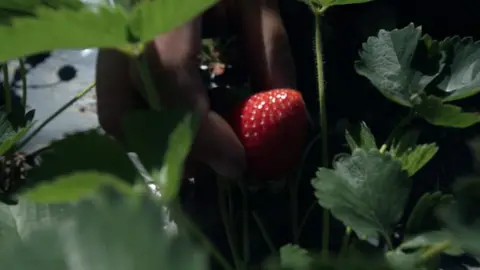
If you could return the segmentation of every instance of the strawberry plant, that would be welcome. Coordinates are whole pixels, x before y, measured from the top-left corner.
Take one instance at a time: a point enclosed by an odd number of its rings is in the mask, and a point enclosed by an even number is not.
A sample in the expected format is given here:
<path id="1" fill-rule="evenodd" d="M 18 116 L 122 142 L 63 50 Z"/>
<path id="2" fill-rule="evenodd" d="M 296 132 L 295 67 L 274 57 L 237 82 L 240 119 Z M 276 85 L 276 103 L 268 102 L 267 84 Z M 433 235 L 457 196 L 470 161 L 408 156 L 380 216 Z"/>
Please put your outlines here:
<path id="1" fill-rule="evenodd" d="M 451 37 L 441 40 L 434 39 L 412 23 L 392 31 L 382 30 L 362 43 L 354 67 L 356 72 L 394 106 L 404 109 L 404 115 L 385 140 L 376 134 L 365 121 L 341 130 L 348 149 L 331 160 L 332 133 L 327 122 L 327 92 L 321 27 L 326 13 L 337 6 L 370 2 L 366 0 L 303 0 L 313 13 L 315 20 L 314 43 L 320 123 L 309 127 L 310 116 L 301 92 L 294 89 L 270 89 L 244 97 L 225 113 L 246 151 L 249 170 L 244 179 L 234 181 L 217 176 L 218 192 L 205 195 L 218 198 L 218 208 L 228 247 L 223 247 L 209 237 L 182 205 L 183 168 L 199 125 L 198 115 L 185 110 L 162 108 L 142 53 L 143 45 L 157 34 L 168 31 L 201 13 L 216 2 L 211 0 L 106 1 L 100 4 L 85 3 L 78 0 L 40 1 L 32 0 L 14 0 L 0 3 L 0 54 L 2 64 L 4 105 L 0 114 L 0 233 L 0 263 L 6 269 L 211 269 L 217 266 L 223 269 L 349 269 L 439 270 L 442 257 L 480 256 L 478 203 L 480 199 L 480 177 L 474 174 L 459 178 L 453 186 L 452 192 L 430 191 L 422 195 L 409 212 L 408 207 L 414 185 L 422 171 L 442 149 L 437 142 L 422 140 L 422 131 L 414 124 L 419 121 L 427 126 L 445 129 L 465 129 L 480 123 L 480 114 L 461 105 L 460 100 L 471 98 L 480 92 L 480 43 L 471 38 Z M 21 102 L 12 102 L 8 62 L 18 59 L 24 76 L 23 56 L 55 48 L 112 47 L 122 51 L 137 61 L 144 85 L 142 92 L 151 109 L 131 113 L 124 119 L 125 145 L 95 129 L 67 135 L 63 139 L 55 141 L 38 153 L 20 153 L 21 148 L 53 119 L 94 87 L 95 82 L 38 126 L 33 120 L 33 111 L 27 111 L 27 82 L 23 75 Z M 292 232 L 280 243 L 271 238 L 272 224 L 265 223 L 264 212 L 275 211 L 280 205 L 274 205 L 263 211 L 257 198 L 279 193 L 288 195 L 280 198 L 290 204 L 291 213 L 280 210 Z M 315 153 L 316 174 L 308 176 L 315 200 L 309 209 L 301 209 L 299 187 L 305 161 L 317 140 L 321 140 L 321 153 Z M 323 219 L 314 236 L 318 249 L 303 244 L 301 236 L 311 213 L 316 207 L 323 210 Z M 258 245 L 251 242 L 257 233 L 271 250 L 271 255 L 255 259 Z M 206 45 L 213 55 L 203 55 L 202 61 L 220 62 L 221 57 L 215 47 Z M 336 220 L 342 224 L 340 234 L 332 225 Z M 472 142 L 473 154 L 478 159 L 479 148 Z M 335 248 L 331 240 L 339 240 L 340 246 Z M 321 131 L 310 137 L 309 130 Z"/>

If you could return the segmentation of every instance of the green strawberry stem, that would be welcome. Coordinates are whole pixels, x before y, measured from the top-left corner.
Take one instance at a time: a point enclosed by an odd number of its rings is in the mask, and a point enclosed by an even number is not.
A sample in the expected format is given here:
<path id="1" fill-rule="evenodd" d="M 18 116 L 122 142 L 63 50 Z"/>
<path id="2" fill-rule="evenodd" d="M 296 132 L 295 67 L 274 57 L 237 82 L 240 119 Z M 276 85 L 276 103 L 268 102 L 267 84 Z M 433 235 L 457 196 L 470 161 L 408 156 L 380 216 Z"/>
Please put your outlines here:
<path id="1" fill-rule="evenodd" d="M 218 201 L 220 213 L 224 227 L 226 236 L 230 247 L 235 266 L 235 269 L 243 269 L 244 264 L 241 259 L 237 247 L 237 243 L 235 235 L 236 231 L 234 227 L 234 222 L 232 221 L 231 214 L 232 214 L 228 206 L 227 202 L 231 194 L 230 193 L 229 179 L 225 179 L 224 177 L 219 176 L 217 177 L 218 197 Z"/>
<path id="2" fill-rule="evenodd" d="M 160 99 L 155 87 L 150 71 L 145 55 L 140 55 L 137 59 L 136 63 L 140 72 L 140 75 L 144 85 L 143 91 L 140 91 L 144 98 L 148 103 L 151 109 L 156 111 L 160 111 L 161 107 L 160 103 Z"/>
<path id="3" fill-rule="evenodd" d="M 315 49 L 318 93 L 319 95 L 320 118 L 320 122 L 322 145 L 322 152 L 321 161 L 322 167 L 328 167 L 329 162 L 328 151 L 328 128 L 327 121 L 326 98 L 324 83 L 323 56 L 322 52 L 321 19 L 328 6 L 324 6 L 319 10 L 313 10 L 315 18 Z M 322 255 L 326 258 L 328 257 L 329 249 L 329 234 L 330 230 L 329 226 L 330 220 L 330 214 L 327 209 L 323 209 L 323 220 L 322 243 Z"/>
<path id="4" fill-rule="evenodd" d="M 83 97 L 88 93 L 96 86 L 96 82 L 92 82 L 89 86 L 84 89 L 77 94 L 71 99 L 61 107 L 58 109 L 45 120 L 33 131 L 24 139 L 19 143 L 18 148 L 18 149 L 22 149 L 25 146 L 46 126 L 58 116 L 66 110 L 71 106 L 77 101 Z"/>
<path id="5" fill-rule="evenodd" d="M 5 110 L 7 114 L 10 114 L 12 111 L 12 101 L 10 85 L 9 78 L 8 62 L 3 65 L 3 85 L 5 104 Z"/>

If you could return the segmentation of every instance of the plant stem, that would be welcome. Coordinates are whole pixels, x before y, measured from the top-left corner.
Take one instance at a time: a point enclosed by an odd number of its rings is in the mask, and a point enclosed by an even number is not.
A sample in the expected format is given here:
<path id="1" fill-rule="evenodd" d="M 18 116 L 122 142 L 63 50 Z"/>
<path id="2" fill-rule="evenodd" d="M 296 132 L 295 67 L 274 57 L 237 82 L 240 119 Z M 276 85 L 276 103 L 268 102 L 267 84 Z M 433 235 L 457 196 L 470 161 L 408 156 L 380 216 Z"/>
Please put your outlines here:
<path id="1" fill-rule="evenodd" d="M 316 205 L 317 205 L 317 201 L 315 200 L 309 207 L 307 210 L 298 227 L 297 233 L 296 234 L 294 240 L 297 240 L 293 243 L 298 244 L 300 238 L 304 227 L 306 225 L 307 221 L 310 216 L 310 214 L 313 210 Z"/>
<path id="2" fill-rule="evenodd" d="M 328 125 L 327 121 L 326 98 L 324 83 L 323 57 L 322 48 L 321 23 L 321 18 L 326 9 L 321 8 L 321 10 L 314 12 L 315 20 L 315 52 L 316 60 L 317 82 L 320 111 L 320 122 L 322 142 L 322 167 L 328 167 L 329 160 L 328 151 Z M 327 209 L 323 209 L 323 220 L 322 243 L 322 256 L 327 259 L 329 252 L 329 236 L 330 230 L 329 226 L 330 220 L 330 214 Z"/>
<path id="3" fill-rule="evenodd" d="M 5 104 L 5 110 L 7 114 L 10 114 L 12 111 L 12 101 L 10 84 L 9 79 L 8 62 L 3 65 L 2 73 L 3 71 L 3 85 Z"/>
<path id="4" fill-rule="evenodd" d="M 395 127 L 388 137 L 386 141 L 381 147 L 379 151 L 382 153 L 384 153 L 392 143 L 395 138 L 400 135 L 400 133 L 415 117 L 415 113 L 413 109 L 411 109 L 408 114 L 408 115 L 401 119 Z"/>
<path id="5" fill-rule="evenodd" d="M 350 239 L 351 233 L 351 229 L 350 227 L 346 227 L 345 229 L 345 233 L 342 241 L 342 245 L 340 250 L 340 254 L 344 254 L 344 253 L 348 247 L 348 246 Z"/>
<path id="6" fill-rule="evenodd" d="M 18 149 L 22 148 L 32 140 L 42 129 L 59 115 L 84 96 L 95 87 L 96 83 L 94 81 L 93 83 L 73 97 L 71 100 L 66 103 L 51 115 L 32 132 L 20 143 L 19 144 Z"/>
<path id="7" fill-rule="evenodd" d="M 217 178 L 218 193 L 218 197 L 219 203 L 220 213 L 224 227 L 226 236 L 230 247 L 236 269 L 242 269 L 242 262 L 238 255 L 237 247 L 234 238 L 233 234 L 235 233 L 232 228 L 232 225 L 229 218 L 228 208 L 226 204 L 225 191 L 224 185 L 229 183 L 222 183 L 226 180 L 221 177 Z"/>
<path id="8" fill-rule="evenodd" d="M 313 206 L 306 212 L 299 226 L 298 221 L 299 221 L 298 216 L 298 202 L 299 184 L 303 170 L 303 166 L 300 167 L 290 189 L 290 193 L 292 212 L 292 223 L 293 243 L 298 245 L 298 243 L 304 223 L 307 219 L 309 214 L 313 208 Z M 321 138 L 321 134 L 317 134 L 310 142 L 307 146 L 303 155 L 301 164 L 303 165 L 306 159 L 308 154 L 315 143 Z"/>
<path id="9" fill-rule="evenodd" d="M 243 260 L 245 268 L 246 270 L 248 267 L 248 265 L 250 257 L 250 253 L 249 224 L 249 204 L 248 200 L 249 200 L 248 192 L 246 188 L 243 183 L 239 183 L 242 192 L 243 198 L 242 212 L 243 222 L 243 234 L 242 232 L 243 240 Z"/>
<path id="10" fill-rule="evenodd" d="M 269 236 L 267 231 L 263 225 L 260 218 L 259 217 L 255 212 L 252 212 L 252 215 L 259 228 L 260 231 L 265 241 L 270 249 L 271 253 L 274 254 L 278 253 L 278 252 L 273 242 Z"/>
<path id="11" fill-rule="evenodd" d="M 387 234 L 389 233 L 382 232 L 381 234 L 383 237 L 387 245 L 388 249 L 389 250 L 393 250 L 394 248 L 390 235 Z"/>
<path id="12" fill-rule="evenodd" d="M 152 78 L 148 63 L 144 55 L 140 55 L 136 62 L 138 66 L 143 84 L 145 90 L 140 92 L 144 97 L 144 98 L 148 103 L 151 109 L 158 111 L 160 111 L 161 107 L 160 102 L 160 98 Z"/>
<path id="13" fill-rule="evenodd" d="M 21 77 L 22 85 L 22 106 L 25 110 L 26 109 L 27 103 L 27 86 L 26 73 L 25 62 L 22 57 L 19 60 Z"/>
<path id="14" fill-rule="evenodd" d="M 417 263 L 417 265 L 422 265 L 435 256 L 439 255 L 441 253 L 447 249 L 451 246 L 451 242 L 449 240 L 445 240 L 430 247 L 425 250 L 421 255 L 420 259 Z"/>

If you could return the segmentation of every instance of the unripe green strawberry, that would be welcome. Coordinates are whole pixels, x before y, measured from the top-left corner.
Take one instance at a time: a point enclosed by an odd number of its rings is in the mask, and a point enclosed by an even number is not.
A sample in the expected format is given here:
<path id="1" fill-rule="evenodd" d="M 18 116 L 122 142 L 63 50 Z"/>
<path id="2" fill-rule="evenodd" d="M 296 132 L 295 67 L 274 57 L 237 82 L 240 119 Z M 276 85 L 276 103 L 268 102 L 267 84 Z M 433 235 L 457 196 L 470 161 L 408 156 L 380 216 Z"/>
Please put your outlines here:
<path id="1" fill-rule="evenodd" d="M 307 114 L 304 101 L 300 92 L 292 89 L 275 89 L 254 94 L 243 101 L 235 108 L 230 116 L 230 122 L 234 130 L 245 148 L 248 165 L 248 170 L 255 176 L 266 180 L 273 179 L 280 177 L 291 171 L 299 162 L 303 152 L 303 149 L 307 134 L 308 122 Z"/>

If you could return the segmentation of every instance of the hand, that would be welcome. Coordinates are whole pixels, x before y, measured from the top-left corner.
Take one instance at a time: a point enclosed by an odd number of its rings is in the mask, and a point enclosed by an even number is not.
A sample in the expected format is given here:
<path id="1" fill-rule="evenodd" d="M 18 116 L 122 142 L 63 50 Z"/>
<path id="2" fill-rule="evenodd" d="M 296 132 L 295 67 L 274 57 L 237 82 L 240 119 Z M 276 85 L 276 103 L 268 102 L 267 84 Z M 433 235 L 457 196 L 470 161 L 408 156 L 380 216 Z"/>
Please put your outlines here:
<path id="1" fill-rule="evenodd" d="M 276 88 L 295 88 L 294 68 L 287 37 L 278 11 L 277 0 L 224 0 L 203 14 L 170 32 L 157 36 L 147 47 L 145 53 L 147 58 L 164 106 L 185 106 L 199 113 L 202 118 L 198 134 L 194 142 L 190 156 L 185 169 L 194 168 L 197 163 L 206 164 L 223 176 L 235 178 L 242 174 L 246 167 L 245 155 L 243 147 L 231 128 L 222 117 L 210 110 L 207 89 L 203 86 L 198 67 L 197 56 L 200 52 L 202 35 L 208 32 L 213 34 L 225 31 L 228 24 L 234 29 L 241 43 L 241 47 L 250 74 L 252 89 L 258 91 Z M 140 97 L 137 90 L 141 83 L 136 67 L 128 56 L 112 49 L 101 49 L 98 56 L 96 79 L 97 102 L 99 122 L 105 131 L 122 141 L 122 119 L 133 110 L 145 108 L 146 104 Z"/>

